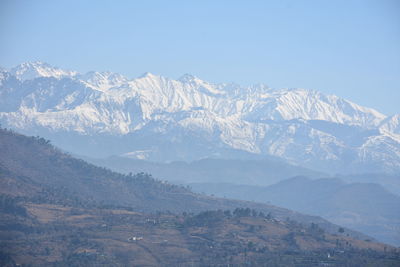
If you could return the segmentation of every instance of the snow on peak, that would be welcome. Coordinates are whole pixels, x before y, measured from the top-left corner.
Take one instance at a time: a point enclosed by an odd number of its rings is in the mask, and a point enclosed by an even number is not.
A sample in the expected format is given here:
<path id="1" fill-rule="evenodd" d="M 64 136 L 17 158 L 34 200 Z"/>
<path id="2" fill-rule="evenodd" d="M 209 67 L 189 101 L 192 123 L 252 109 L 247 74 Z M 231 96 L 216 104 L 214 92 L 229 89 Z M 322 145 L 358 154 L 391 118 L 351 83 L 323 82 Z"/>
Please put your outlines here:
<path id="1" fill-rule="evenodd" d="M 295 162 L 312 160 L 337 159 L 343 154 L 356 155 L 363 138 L 354 142 L 346 129 L 361 129 L 367 134 L 372 133 L 367 148 L 359 152 L 377 151 L 395 163 L 399 163 L 400 147 L 400 115 L 388 117 L 372 109 L 363 107 L 334 95 L 325 95 L 317 91 L 296 88 L 288 89 L 274 89 L 262 84 L 245 87 L 234 84 L 216 84 L 205 81 L 187 73 L 177 80 L 148 73 L 131 80 L 117 73 L 107 72 L 89 72 L 83 75 L 53 67 L 43 62 L 22 63 L 8 73 L 0 74 L 0 122 L 19 128 L 46 127 L 55 131 L 76 132 L 80 134 L 95 135 L 99 133 L 108 133 L 112 135 L 121 135 L 137 133 L 141 136 L 163 135 L 162 140 L 175 140 L 179 143 L 181 137 L 190 135 L 208 140 L 213 148 L 228 147 L 252 153 L 280 156 Z M 33 80 L 28 89 L 22 81 L 36 77 L 68 77 L 62 80 Z M 378 151 L 384 145 L 388 145 L 394 152 Z M 6 79 L 14 74 L 18 79 Z"/>
<path id="2" fill-rule="evenodd" d="M 198 80 L 198 78 L 190 74 L 186 73 L 187 74 L 182 75 L 178 80 L 184 83 L 187 83 L 195 81 L 197 78 Z"/>
<path id="3" fill-rule="evenodd" d="M 128 81 L 128 79 L 122 75 L 117 73 L 107 72 L 96 72 L 92 71 L 82 75 L 80 75 L 75 78 L 77 78 L 87 86 L 92 88 L 93 89 L 101 91 L 106 91 L 111 88 L 120 86 L 124 84 Z"/>
<path id="4" fill-rule="evenodd" d="M 70 77 L 90 88 L 107 94 L 108 101 L 115 101 L 122 105 L 127 98 L 140 98 L 142 107 L 147 118 L 151 118 L 154 112 L 175 112 L 190 109 L 194 107 L 201 107 L 220 116 L 236 116 L 252 122 L 261 122 L 269 120 L 290 120 L 294 119 L 315 120 L 323 120 L 336 123 L 355 125 L 366 127 L 376 127 L 387 117 L 372 109 L 359 106 L 351 102 L 336 96 L 325 95 L 317 91 L 296 88 L 286 89 L 272 89 L 263 84 L 244 87 L 232 84 L 215 84 L 204 81 L 190 74 L 185 74 L 177 80 L 170 79 L 147 72 L 138 78 L 130 80 L 117 73 L 107 72 L 89 72 L 82 75 L 72 71 L 63 70 L 42 62 L 27 62 L 14 68 L 9 72 L 21 80 L 30 79 L 37 77 Z"/>
<path id="5" fill-rule="evenodd" d="M 149 79 L 160 77 L 157 75 L 153 74 L 149 72 L 146 72 L 144 73 L 138 77 L 139 79 L 144 78 L 151 78 Z"/>
<path id="6" fill-rule="evenodd" d="M 18 79 L 23 81 L 28 80 L 34 79 L 40 77 L 53 77 L 59 79 L 63 77 L 72 77 L 78 74 L 74 71 L 63 70 L 57 67 L 54 67 L 46 63 L 40 61 L 36 61 L 32 62 L 23 63 L 11 69 L 10 72 L 12 74 Z"/>
<path id="7" fill-rule="evenodd" d="M 400 114 L 397 114 L 387 117 L 384 121 L 383 120 L 379 128 L 381 131 L 386 133 L 389 132 L 394 133 L 400 136 Z"/>

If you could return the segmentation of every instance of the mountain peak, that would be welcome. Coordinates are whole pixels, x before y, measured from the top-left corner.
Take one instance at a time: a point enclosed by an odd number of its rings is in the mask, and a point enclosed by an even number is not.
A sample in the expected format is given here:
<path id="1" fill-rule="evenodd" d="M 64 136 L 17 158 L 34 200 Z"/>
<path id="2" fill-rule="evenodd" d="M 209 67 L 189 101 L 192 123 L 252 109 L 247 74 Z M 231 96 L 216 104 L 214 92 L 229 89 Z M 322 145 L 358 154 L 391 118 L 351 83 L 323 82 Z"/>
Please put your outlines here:
<path id="1" fill-rule="evenodd" d="M 197 79 L 199 79 L 195 76 L 187 73 L 183 75 L 178 79 L 178 80 L 182 82 L 191 82 Z"/>
<path id="2" fill-rule="evenodd" d="M 114 73 L 109 71 L 100 72 L 90 71 L 85 74 L 77 76 L 77 78 L 83 82 L 86 85 L 94 89 L 102 91 L 106 91 L 111 88 L 114 87 L 120 86 L 128 81 L 128 79 L 122 75 L 118 73 Z"/>
<path id="3" fill-rule="evenodd" d="M 146 72 L 144 73 L 137 78 L 155 78 L 159 76 L 154 74 L 153 74 L 149 72 Z"/>
<path id="4" fill-rule="evenodd" d="M 74 71 L 64 70 L 57 67 L 54 67 L 47 63 L 40 61 L 34 61 L 32 62 L 26 62 L 19 65 L 11 69 L 10 73 L 20 80 L 29 80 L 34 79 L 40 77 L 53 77 L 59 79 L 63 77 L 73 77 L 78 73 Z"/>
<path id="5" fill-rule="evenodd" d="M 21 70 L 38 69 L 60 69 L 57 67 L 55 67 L 45 62 L 41 61 L 31 61 L 29 62 L 24 62 L 20 64 L 13 68 L 13 69 L 17 70 Z"/>
<path id="6" fill-rule="evenodd" d="M 25 62 L 20 64 L 19 66 L 24 67 L 37 67 L 41 66 L 46 67 L 51 67 L 48 63 L 41 61 L 32 61 L 30 62 Z"/>
<path id="7" fill-rule="evenodd" d="M 396 134 L 400 137 L 400 114 L 397 114 L 387 117 L 384 121 L 383 120 L 380 126 L 380 130 L 384 132 L 390 132 Z"/>

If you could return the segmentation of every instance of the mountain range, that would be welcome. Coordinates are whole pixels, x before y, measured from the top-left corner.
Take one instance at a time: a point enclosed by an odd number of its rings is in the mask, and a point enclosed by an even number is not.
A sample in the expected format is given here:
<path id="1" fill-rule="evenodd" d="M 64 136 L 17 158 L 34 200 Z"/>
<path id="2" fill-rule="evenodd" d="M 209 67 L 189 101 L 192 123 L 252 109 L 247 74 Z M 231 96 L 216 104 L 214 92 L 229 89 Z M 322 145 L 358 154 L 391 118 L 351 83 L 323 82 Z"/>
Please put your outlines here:
<path id="1" fill-rule="evenodd" d="M 276 158 L 284 160 L 292 164 L 330 173 L 342 173 L 379 172 L 396 173 L 400 172 L 400 114 L 388 116 L 373 109 L 361 106 L 342 98 L 332 95 L 325 95 L 317 91 L 302 89 L 274 89 L 262 84 L 244 87 L 232 83 L 214 84 L 187 74 L 176 80 L 148 73 L 132 80 L 116 73 L 106 72 L 89 72 L 85 74 L 65 70 L 40 62 L 22 63 L 11 70 L 2 69 L 0 76 L 0 121 L 3 127 L 10 127 L 24 133 L 40 135 L 50 139 L 57 145 L 70 152 L 92 157 L 104 157 L 114 155 L 163 162 L 178 160 L 190 161 L 208 158 L 255 159 Z"/>

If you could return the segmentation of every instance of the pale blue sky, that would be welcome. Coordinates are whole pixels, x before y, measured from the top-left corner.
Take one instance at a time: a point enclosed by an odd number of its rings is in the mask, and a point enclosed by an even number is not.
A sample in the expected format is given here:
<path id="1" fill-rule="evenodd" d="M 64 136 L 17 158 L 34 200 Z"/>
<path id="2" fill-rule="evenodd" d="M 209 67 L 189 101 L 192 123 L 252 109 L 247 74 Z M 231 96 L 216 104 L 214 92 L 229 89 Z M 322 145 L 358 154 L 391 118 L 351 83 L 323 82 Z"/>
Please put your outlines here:
<path id="1" fill-rule="evenodd" d="M 129 77 L 136 77 L 147 71 L 176 79 L 186 72 L 212 82 L 234 82 L 244 85 L 256 83 L 265 83 L 274 88 L 297 87 L 313 89 L 347 98 L 357 103 L 375 108 L 387 114 L 400 113 L 400 1 L 390 0 L 330 1 L 326 0 L 260 1 L 176 1 L 172 0 L 160 1 L 74 1 L 38 0 L 34 1 L 2 0 L 0 4 L 0 66 L 11 67 L 25 61 L 41 60 L 57 66 L 85 72 L 91 70 L 108 70 L 121 73 Z"/>

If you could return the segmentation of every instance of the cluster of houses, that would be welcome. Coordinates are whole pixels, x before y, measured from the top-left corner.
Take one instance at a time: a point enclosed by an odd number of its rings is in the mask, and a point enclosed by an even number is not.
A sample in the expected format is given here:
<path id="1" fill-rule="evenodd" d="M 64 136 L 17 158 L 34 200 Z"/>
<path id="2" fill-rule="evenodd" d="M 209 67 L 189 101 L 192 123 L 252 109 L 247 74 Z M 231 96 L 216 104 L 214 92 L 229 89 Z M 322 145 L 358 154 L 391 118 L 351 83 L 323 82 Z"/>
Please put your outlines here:
<path id="1" fill-rule="evenodd" d="M 143 237 L 139 236 L 140 237 L 134 236 L 129 238 L 128 237 L 128 241 L 138 241 L 143 240 Z"/>

